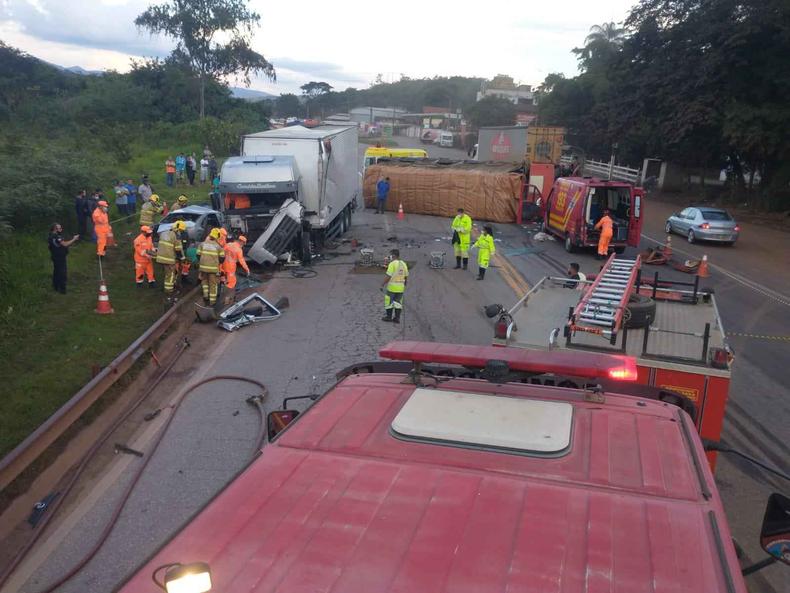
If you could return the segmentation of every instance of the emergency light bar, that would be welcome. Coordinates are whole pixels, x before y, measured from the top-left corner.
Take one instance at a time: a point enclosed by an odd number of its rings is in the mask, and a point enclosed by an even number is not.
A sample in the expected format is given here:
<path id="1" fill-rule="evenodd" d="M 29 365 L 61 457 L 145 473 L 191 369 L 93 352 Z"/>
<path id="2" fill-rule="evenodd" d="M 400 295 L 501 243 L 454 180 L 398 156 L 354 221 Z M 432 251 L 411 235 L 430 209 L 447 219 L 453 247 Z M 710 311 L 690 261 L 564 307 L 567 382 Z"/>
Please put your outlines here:
<path id="1" fill-rule="evenodd" d="M 636 381 L 638 375 L 635 357 L 591 352 L 560 350 L 548 351 L 519 348 L 510 348 L 411 341 L 394 341 L 384 346 L 379 352 L 380 357 L 388 359 L 410 361 L 414 363 L 454 364 L 470 368 L 483 369 L 488 361 L 497 360 L 506 362 L 511 370 L 539 374 L 549 374 L 566 375 L 594 379 L 608 379 L 622 381 Z"/>

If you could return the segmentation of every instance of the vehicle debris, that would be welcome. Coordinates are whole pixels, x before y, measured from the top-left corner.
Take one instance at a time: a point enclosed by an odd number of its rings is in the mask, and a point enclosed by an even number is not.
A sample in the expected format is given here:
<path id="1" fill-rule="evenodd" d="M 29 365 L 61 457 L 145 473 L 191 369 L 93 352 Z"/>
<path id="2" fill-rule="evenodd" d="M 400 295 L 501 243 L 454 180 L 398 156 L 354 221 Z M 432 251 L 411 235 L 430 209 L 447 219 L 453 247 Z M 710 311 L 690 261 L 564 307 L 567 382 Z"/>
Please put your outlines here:
<path id="1" fill-rule="evenodd" d="M 144 453 L 140 451 L 131 448 L 123 444 L 119 443 L 115 443 L 114 448 L 116 454 L 121 453 L 129 454 L 134 455 L 138 457 L 143 457 Z"/>
<path id="2" fill-rule="evenodd" d="M 39 501 L 33 506 L 33 510 L 27 520 L 31 527 L 35 528 L 49 507 L 60 494 L 60 491 L 49 494 Z"/>
<path id="3" fill-rule="evenodd" d="M 444 268 L 445 262 L 445 258 L 446 252 L 434 251 L 430 253 L 430 264 L 429 264 L 432 269 L 439 269 Z"/>
<path id="4" fill-rule="evenodd" d="M 219 317 L 217 324 L 221 328 L 231 332 L 248 325 L 265 321 L 270 321 L 279 318 L 282 314 L 280 310 L 268 301 L 258 293 L 253 293 L 226 309 Z M 283 304 L 282 298 L 277 304 Z M 287 306 L 287 300 L 284 300 L 285 306 Z"/>
<path id="5" fill-rule="evenodd" d="M 533 240 L 542 242 L 545 241 L 555 241 L 554 237 L 544 232 L 540 231 L 534 234 L 533 236 Z"/>

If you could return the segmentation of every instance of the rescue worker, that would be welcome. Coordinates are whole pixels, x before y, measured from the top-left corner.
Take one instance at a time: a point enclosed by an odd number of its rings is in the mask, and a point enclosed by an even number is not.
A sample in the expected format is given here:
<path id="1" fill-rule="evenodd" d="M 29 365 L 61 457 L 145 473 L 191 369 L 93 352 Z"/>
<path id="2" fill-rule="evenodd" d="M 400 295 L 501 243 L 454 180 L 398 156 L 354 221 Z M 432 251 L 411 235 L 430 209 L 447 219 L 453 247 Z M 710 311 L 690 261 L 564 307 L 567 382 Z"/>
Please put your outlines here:
<path id="1" fill-rule="evenodd" d="M 228 233 L 226 229 L 220 227 L 219 229 L 219 233 L 220 235 L 218 240 L 218 244 L 223 248 L 225 247 L 227 240 Z"/>
<path id="2" fill-rule="evenodd" d="M 478 248 L 478 260 L 479 272 L 477 280 L 483 280 L 485 276 L 486 271 L 489 266 L 491 256 L 496 252 L 493 235 L 493 230 L 491 226 L 487 225 L 483 227 L 483 231 L 473 246 Z"/>
<path id="3" fill-rule="evenodd" d="M 150 226 L 142 225 L 140 228 L 141 232 L 135 239 L 133 243 L 135 267 L 136 283 L 138 287 L 142 286 L 146 277 L 150 288 L 155 287 L 153 260 L 156 255 L 152 240 L 153 230 Z"/>
<path id="4" fill-rule="evenodd" d="M 564 284 L 564 287 L 569 288 L 573 288 L 579 290 L 583 290 L 585 287 L 586 275 L 580 271 L 580 265 L 575 262 L 569 264 L 569 267 L 567 271 L 567 276 L 570 280 Z"/>
<path id="5" fill-rule="evenodd" d="M 141 226 L 146 226 L 153 227 L 155 223 L 155 215 L 163 213 L 163 208 L 160 203 L 161 201 L 157 194 L 152 194 L 149 200 L 142 207 L 140 213 L 140 222 Z"/>
<path id="6" fill-rule="evenodd" d="M 219 277 L 221 266 L 225 256 L 224 250 L 218 243 L 220 236 L 220 230 L 214 227 L 211 231 L 207 239 L 198 247 L 197 254 L 199 258 L 199 276 L 202 286 L 204 300 L 208 306 L 213 306 L 216 302 L 218 294 Z"/>
<path id="7" fill-rule="evenodd" d="M 460 269 L 463 262 L 463 269 L 466 270 L 468 266 L 469 250 L 471 235 L 472 223 L 472 219 L 465 213 L 463 208 L 458 208 L 457 215 L 454 219 L 451 226 L 453 233 L 453 237 L 452 241 L 454 249 L 456 261 L 456 265 L 454 269 Z"/>
<path id="8" fill-rule="evenodd" d="M 176 202 L 174 202 L 171 211 L 176 211 L 181 209 L 187 207 L 188 203 L 188 197 L 182 194 L 178 197 Z"/>
<path id="9" fill-rule="evenodd" d="M 164 265 L 164 292 L 169 295 L 174 291 L 177 272 L 177 263 L 183 260 L 185 256 L 182 243 L 178 235 L 178 231 L 186 228 L 185 221 L 177 221 L 171 228 L 160 235 L 156 258 L 156 262 Z"/>
<path id="10" fill-rule="evenodd" d="M 604 209 L 603 215 L 593 228 L 600 229 L 600 233 L 597 250 L 598 259 L 605 258 L 608 254 L 609 245 L 613 234 L 613 221 L 610 215 L 610 209 Z"/>
<path id="11" fill-rule="evenodd" d="M 225 260 L 223 266 L 226 277 L 226 285 L 228 289 L 235 289 L 237 282 L 236 269 L 239 264 L 248 276 L 250 271 L 243 254 L 243 245 L 246 244 L 246 238 L 242 235 L 236 240 L 233 236 L 229 236 L 224 248 L 225 256 Z"/>
<path id="12" fill-rule="evenodd" d="M 188 252 L 190 245 L 190 239 L 186 229 L 186 221 L 180 220 L 175 223 L 173 228 L 175 229 L 178 241 L 180 242 L 183 254 L 183 258 L 177 264 L 177 271 L 180 270 L 181 282 L 182 285 L 187 285 L 192 284 L 189 275 L 192 263 Z"/>
<path id="13" fill-rule="evenodd" d="M 400 323 L 402 308 L 403 297 L 409 273 L 407 265 L 404 261 L 400 260 L 399 249 L 393 249 L 389 252 L 392 258 L 387 268 L 386 277 L 382 284 L 381 289 L 384 293 L 384 300 L 385 316 L 381 319 L 386 322 Z"/>
<path id="14" fill-rule="evenodd" d="M 97 208 L 93 210 L 92 219 L 97 240 L 97 255 L 104 258 L 108 236 L 111 232 L 111 227 L 109 223 L 108 213 L 109 205 L 105 200 L 99 200 Z"/>

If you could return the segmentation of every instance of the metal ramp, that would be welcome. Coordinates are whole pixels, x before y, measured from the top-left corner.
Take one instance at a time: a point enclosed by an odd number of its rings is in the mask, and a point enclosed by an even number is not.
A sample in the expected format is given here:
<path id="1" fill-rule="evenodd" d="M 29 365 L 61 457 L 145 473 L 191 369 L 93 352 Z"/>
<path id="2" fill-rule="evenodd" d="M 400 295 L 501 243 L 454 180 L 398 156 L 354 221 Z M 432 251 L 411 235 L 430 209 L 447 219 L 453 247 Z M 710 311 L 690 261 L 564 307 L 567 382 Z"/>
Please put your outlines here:
<path id="1" fill-rule="evenodd" d="M 571 313 L 565 329 L 565 336 L 569 338 L 572 333 L 579 331 L 601 335 L 609 338 L 611 343 L 615 343 L 617 335 L 622 326 L 625 308 L 636 284 L 641 262 L 639 255 L 634 259 L 619 258 L 613 253 L 605 264 L 593 283 L 587 288 L 585 293 Z"/>

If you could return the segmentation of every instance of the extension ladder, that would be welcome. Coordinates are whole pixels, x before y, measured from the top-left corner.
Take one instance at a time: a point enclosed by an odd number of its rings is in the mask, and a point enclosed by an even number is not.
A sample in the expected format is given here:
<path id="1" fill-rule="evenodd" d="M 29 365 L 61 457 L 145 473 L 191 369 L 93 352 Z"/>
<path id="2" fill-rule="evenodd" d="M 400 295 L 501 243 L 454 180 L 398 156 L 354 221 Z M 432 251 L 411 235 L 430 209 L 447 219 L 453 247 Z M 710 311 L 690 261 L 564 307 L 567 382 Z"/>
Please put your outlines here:
<path id="1" fill-rule="evenodd" d="M 639 255 L 634 259 L 619 258 L 613 253 L 603 267 L 593 283 L 588 287 L 570 317 L 568 327 L 571 332 L 580 331 L 606 336 L 613 344 L 623 322 L 624 312 L 635 285 L 641 262 Z"/>

